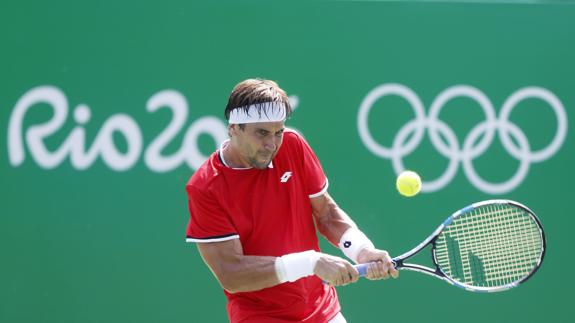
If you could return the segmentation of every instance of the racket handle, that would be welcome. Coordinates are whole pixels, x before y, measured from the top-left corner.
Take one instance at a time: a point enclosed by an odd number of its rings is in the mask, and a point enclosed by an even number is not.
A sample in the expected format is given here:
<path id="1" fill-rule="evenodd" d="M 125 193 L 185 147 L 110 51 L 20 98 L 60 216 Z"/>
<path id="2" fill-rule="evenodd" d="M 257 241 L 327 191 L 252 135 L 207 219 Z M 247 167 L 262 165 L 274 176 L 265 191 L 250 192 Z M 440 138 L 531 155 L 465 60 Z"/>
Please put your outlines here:
<path id="1" fill-rule="evenodd" d="M 355 269 L 359 272 L 359 276 L 362 277 L 366 276 L 367 274 L 367 270 L 370 264 L 371 263 L 362 263 L 364 264 L 360 264 L 354 265 Z M 395 268 L 397 268 L 397 264 L 396 260 L 392 260 L 392 263 Z"/>
<path id="2" fill-rule="evenodd" d="M 369 263 L 366 263 L 362 264 L 354 265 L 354 266 L 359 273 L 360 277 L 363 277 L 367 275 L 367 270 L 369 266 Z"/>

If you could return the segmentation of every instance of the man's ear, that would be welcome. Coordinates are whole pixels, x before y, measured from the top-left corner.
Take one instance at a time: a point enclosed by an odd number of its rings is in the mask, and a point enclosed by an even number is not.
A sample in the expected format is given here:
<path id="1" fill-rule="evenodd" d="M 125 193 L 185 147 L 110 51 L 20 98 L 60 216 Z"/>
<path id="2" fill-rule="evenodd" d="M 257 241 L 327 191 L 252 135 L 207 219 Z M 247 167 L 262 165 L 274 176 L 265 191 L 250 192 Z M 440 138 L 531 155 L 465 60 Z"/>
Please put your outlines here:
<path id="1" fill-rule="evenodd" d="M 236 124 L 229 124 L 228 127 L 228 135 L 231 139 L 231 137 L 237 135 L 237 132 L 239 128 Z"/>

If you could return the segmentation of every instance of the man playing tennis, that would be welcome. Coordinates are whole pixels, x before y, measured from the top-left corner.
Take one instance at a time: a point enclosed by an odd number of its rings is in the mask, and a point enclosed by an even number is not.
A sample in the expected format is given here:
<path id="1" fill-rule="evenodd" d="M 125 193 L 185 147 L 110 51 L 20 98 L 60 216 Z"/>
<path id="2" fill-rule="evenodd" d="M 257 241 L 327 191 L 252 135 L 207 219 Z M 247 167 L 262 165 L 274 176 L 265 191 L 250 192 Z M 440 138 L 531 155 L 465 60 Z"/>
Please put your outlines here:
<path id="1" fill-rule="evenodd" d="M 368 269 L 367 279 L 379 279 L 399 276 L 386 251 L 377 249 L 327 193 L 328 181 L 316 156 L 305 140 L 297 133 L 285 128 L 284 123 L 291 113 L 291 107 L 286 94 L 274 81 L 250 78 L 240 83 L 233 89 L 225 110 L 230 138 L 199 168 L 186 185 L 190 215 L 187 231 L 187 241 L 196 243 L 202 257 L 223 288 L 228 300 L 227 310 L 230 322 L 346 322 L 342 315 L 334 287 L 358 281 L 358 271 L 346 260 L 320 252 L 316 228 L 331 243 L 340 247 L 345 255 L 357 263 L 373 262 Z"/>

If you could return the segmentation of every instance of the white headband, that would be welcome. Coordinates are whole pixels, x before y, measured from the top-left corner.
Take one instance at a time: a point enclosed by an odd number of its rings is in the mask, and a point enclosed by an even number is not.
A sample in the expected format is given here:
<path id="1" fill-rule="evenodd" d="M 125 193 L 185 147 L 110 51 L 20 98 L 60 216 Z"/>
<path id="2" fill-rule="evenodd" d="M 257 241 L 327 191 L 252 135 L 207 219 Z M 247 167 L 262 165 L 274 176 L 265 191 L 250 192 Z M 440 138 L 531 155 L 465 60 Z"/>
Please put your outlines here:
<path id="1" fill-rule="evenodd" d="M 229 117 L 229 124 L 261 123 L 262 122 L 274 122 L 285 121 L 286 117 L 286 106 L 281 102 L 266 102 L 251 105 L 246 107 L 239 107 L 232 110 Z"/>

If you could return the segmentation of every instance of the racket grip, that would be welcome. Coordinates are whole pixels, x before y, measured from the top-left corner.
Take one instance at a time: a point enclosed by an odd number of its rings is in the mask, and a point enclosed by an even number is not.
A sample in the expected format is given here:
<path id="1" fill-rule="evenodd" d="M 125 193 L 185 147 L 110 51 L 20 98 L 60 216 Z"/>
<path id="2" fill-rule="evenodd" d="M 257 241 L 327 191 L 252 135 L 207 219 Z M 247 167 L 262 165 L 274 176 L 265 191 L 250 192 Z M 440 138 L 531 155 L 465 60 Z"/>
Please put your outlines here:
<path id="1" fill-rule="evenodd" d="M 359 272 L 359 276 L 362 277 L 363 277 L 367 275 L 367 270 L 370 264 L 371 263 L 362 263 L 364 264 L 360 264 L 354 265 L 355 269 Z M 397 260 L 393 259 L 395 260 L 392 260 L 392 265 L 393 263 L 394 268 L 397 268 Z"/>
<path id="2" fill-rule="evenodd" d="M 369 263 L 365 263 L 361 264 L 355 265 L 354 266 L 359 273 L 360 277 L 363 277 L 367 275 L 367 270 L 369 266 Z"/>

